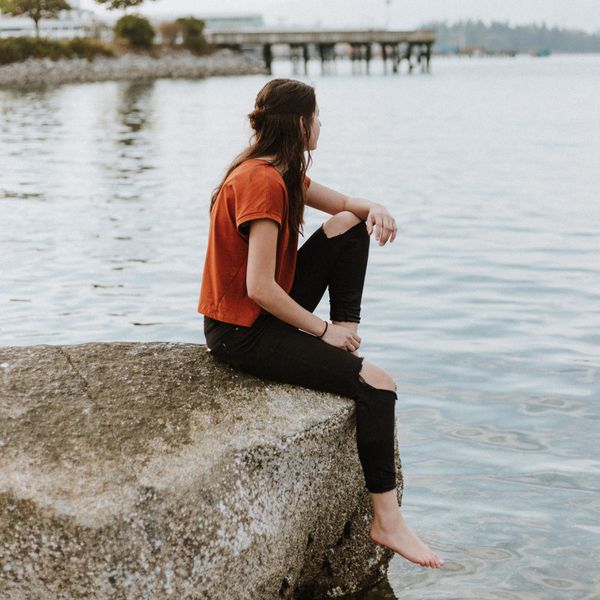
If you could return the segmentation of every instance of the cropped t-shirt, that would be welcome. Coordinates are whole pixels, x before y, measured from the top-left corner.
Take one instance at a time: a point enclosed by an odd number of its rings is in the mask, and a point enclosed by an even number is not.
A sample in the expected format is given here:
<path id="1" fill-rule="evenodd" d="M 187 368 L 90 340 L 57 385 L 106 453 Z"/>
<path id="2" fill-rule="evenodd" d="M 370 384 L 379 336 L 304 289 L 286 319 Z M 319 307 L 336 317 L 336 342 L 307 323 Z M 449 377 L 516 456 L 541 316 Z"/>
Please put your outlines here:
<path id="1" fill-rule="evenodd" d="M 233 170 L 223 184 L 211 211 L 208 242 L 201 285 L 198 312 L 213 319 L 237 325 L 251 326 L 261 313 L 265 312 L 260 306 L 248 297 L 246 285 L 249 233 L 249 221 L 266 218 L 274 220 L 279 226 L 276 256 L 275 281 L 288 293 L 291 289 L 295 272 L 298 241 L 298 234 L 290 229 L 288 222 L 288 194 L 283 178 L 274 166 L 264 159 L 247 159 Z M 310 186 L 310 177 L 305 177 L 305 186 Z"/>

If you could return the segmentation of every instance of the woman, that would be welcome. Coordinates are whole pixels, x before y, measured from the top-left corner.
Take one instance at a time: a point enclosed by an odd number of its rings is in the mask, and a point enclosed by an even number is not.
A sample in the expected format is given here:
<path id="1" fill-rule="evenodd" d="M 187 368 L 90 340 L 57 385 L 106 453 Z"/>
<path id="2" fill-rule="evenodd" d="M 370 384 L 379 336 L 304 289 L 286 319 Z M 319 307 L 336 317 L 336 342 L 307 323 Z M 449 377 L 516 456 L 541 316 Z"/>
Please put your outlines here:
<path id="1" fill-rule="evenodd" d="M 210 230 L 198 309 L 204 316 L 204 328 L 208 349 L 217 359 L 259 377 L 348 396 L 356 400 L 357 449 L 375 515 L 370 532 L 372 540 L 390 548 L 416 564 L 436 568 L 444 563 L 406 526 L 397 500 L 394 455 L 394 413 L 397 388 L 390 374 L 358 355 L 361 339 L 357 332 L 371 234 L 373 230 L 380 246 L 396 238 L 396 222 L 383 206 L 361 199 L 349 197 L 310 180 L 305 174 L 316 148 L 321 126 L 314 88 L 295 80 L 273 79 L 258 93 L 254 111 L 248 115 L 254 132 L 250 145 L 235 159 L 212 196 Z M 305 204 L 333 215 L 298 249 Z M 328 287 L 331 323 L 325 321 L 312 313 Z"/>

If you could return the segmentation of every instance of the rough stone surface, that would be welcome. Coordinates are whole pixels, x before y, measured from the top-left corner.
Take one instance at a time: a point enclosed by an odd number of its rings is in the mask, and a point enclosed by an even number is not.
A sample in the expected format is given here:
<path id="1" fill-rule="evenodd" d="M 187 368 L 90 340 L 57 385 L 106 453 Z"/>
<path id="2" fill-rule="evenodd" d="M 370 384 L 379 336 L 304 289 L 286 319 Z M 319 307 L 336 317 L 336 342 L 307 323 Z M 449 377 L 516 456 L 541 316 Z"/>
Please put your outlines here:
<path id="1" fill-rule="evenodd" d="M 201 344 L 117 343 L 0 348 L 0 595 L 3 600 L 105 599 L 236 599 L 341 598 L 376 582 L 385 575 L 391 552 L 367 538 L 372 511 L 356 452 L 354 402 L 347 398 L 260 380 L 218 363 Z"/>
<path id="2" fill-rule="evenodd" d="M 25 61 L 0 66 L 0 86 L 12 87 L 112 80 L 145 80 L 159 78 L 199 78 L 217 75 L 230 75 L 263 74 L 267 72 L 263 64 L 249 56 L 224 49 L 209 55 L 196 56 L 187 51 L 165 52 L 157 58 L 142 54 L 126 53 L 116 58 L 98 57 L 91 61 L 77 58 L 54 60 L 48 59 L 29 59 Z"/>

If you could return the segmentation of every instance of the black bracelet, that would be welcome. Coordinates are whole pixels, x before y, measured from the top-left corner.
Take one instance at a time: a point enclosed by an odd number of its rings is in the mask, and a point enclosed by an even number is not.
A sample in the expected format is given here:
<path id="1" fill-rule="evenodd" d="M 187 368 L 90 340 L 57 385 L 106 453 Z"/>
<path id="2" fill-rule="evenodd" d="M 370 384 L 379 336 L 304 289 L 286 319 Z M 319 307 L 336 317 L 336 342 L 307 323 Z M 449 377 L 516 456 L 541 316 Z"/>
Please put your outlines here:
<path id="1" fill-rule="evenodd" d="M 325 334 L 327 330 L 328 326 L 328 321 L 325 321 L 326 325 L 324 330 L 322 334 L 319 336 L 317 336 L 319 339 L 323 337 Z"/>

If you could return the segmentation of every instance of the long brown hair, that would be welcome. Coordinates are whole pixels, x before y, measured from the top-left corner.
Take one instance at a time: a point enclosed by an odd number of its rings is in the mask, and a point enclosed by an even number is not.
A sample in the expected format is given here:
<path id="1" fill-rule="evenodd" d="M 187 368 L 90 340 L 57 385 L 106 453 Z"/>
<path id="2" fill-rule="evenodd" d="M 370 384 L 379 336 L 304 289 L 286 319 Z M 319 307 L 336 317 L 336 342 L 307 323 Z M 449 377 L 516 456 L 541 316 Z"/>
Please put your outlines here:
<path id="1" fill-rule="evenodd" d="M 309 149 L 307 159 L 304 154 L 306 144 L 307 148 L 316 107 L 315 91 L 313 87 L 296 80 L 281 78 L 277 78 L 268 82 L 258 93 L 253 111 L 247 115 L 254 132 L 249 141 L 249 146 L 234 159 L 220 183 L 212 192 L 210 212 L 224 183 L 231 172 L 245 160 L 271 155 L 277 157 L 272 164 L 276 167 L 280 167 L 288 194 L 289 206 L 289 226 L 294 231 L 302 233 L 304 218 L 305 194 L 304 180 L 306 172 L 312 161 Z M 302 115 L 303 129 L 299 123 Z"/>

